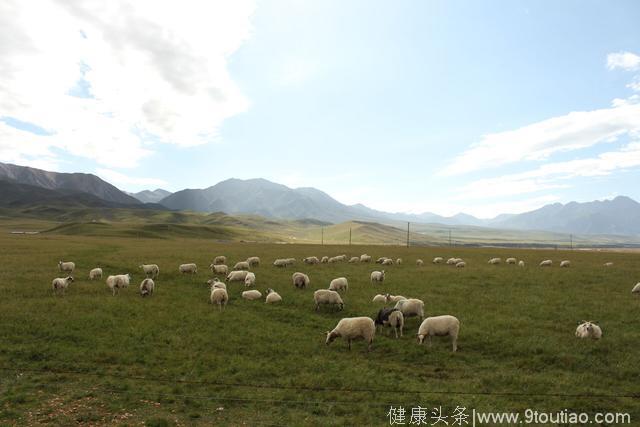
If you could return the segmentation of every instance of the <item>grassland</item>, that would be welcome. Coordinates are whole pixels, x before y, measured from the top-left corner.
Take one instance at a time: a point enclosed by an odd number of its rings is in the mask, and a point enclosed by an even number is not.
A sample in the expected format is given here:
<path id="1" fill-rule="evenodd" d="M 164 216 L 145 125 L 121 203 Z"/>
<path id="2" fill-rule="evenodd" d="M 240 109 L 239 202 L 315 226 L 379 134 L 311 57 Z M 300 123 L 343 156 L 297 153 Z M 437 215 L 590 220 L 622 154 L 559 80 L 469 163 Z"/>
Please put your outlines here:
<path id="1" fill-rule="evenodd" d="M 457 405 L 479 410 L 520 411 L 530 407 L 542 411 L 627 412 L 640 421 L 638 346 L 640 335 L 637 323 L 640 300 L 631 298 L 630 289 L 639 280 L 638 253 L 602 253 L 573 251 L 374 246 L 332 246 L 220 243 L 212 239 L 111 237 L 50 234 L 14 235 L 0 234 L 2 261 L 0 272 L 0 425 L 388 425 L 387 413 L 390 405 L 441 407 L 450 414 Z M 322 332 L 331 329 L 342 316 L 374 315 L 378 308 L 370 301 L 374 294 L 384 291 L 424 299 L 427 315 L 455 314 L 462 322 L 458 353 L 452 354 L 447 339 L 438 340 L 430 351 L 416 344 L 417 319 L 408 319 L 403 339 L 392 339 L 385 333 L 376 337 L 373 351 L 367 354 L 363 342 L 356 342 L 351 353 L 340 340 L 327 348 Z M 209 306 L 206 267 L 217 254 L 226 254 L 233 262 L 257 254 L 264 264 L 256 269 L 258 290 L 273 286 L 285 299 L 280 306 L 240 300 L 241 286 L 230 285 L 231 301 L 223 313 Z M 340 254 L 357 255 L 366 252 L 373 256 L 404 257 L 405 265 L 388 267 L 385 285 L 373 288 L 368 278 L 375 265 L 323 265 L 282 270 L 270 266 L 274 258 Z M 312 292 L 340 275 L 350 281 L 344 312 L 313 312 Z M 100 265 L 107 274 L 133 272 L 135 284 L 113 298 L 103 282 L 87 281 L 88 269 Z M 49 288 L 60 258 L 77 262 L 76 279 L 64 297 L 53 297 Z M 143 300 L 135 291 L 142 277 L 135 267 L 142 262 L 159 263 L 161 271 L 154 297 Z M 605 334 L 601 342 L 579 341 L 573 336 L 577 321 L 588 318 L 599 322 Z M 468 262 L 466 270 L 428 264 L 419 269 L 414 264 L 416 257 L 428 260 L 435 256 L 460 256 Z M 514 256 L 526 260 L 528 268 L 486 265 L 491 256 Z M 572 259 L 571 269 L 541 269 L 533 266 L 542 258 Z M 302 291 L 292 288 L 290 274 L 297 269 L 310 274 L 311 288 Z M 195 278 L 179 276 L 177 264 L 194 261 L 202 268 Z M 604 269 L 601 263 L 612 260 L 616 268 Z"/>

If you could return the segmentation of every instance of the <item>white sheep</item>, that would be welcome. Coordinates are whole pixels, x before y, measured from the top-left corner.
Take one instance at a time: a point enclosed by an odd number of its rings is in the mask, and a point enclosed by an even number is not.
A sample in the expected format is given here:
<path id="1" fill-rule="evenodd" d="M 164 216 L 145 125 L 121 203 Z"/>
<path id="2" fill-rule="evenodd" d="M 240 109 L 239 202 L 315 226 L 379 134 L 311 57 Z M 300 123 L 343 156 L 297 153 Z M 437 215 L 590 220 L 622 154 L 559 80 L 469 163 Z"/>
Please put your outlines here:
<path id="1" fill-rule="evenodd" d="M 215 288 L 225 289 L 226 290 L 227 288 L 225 283 L 220 281 L 216 278 L 214 278 L 209 280 L 206 282 L 209 286 L 210 284 L 210 289 L 212 290 Z"/>
<path id="2" fill-rule="evenodd" d="M 633 288 L 631 292 L 636 295 L 640 295 L 640 282 L 638 282 Z"/>
<path id="3" fill-rule="evenodd" d="M 73 262 L 63 262 L 61 259 L 58 264 L 59 268 L 60 271 L 66 273 L 70 275 L 75 269 L 75 263 Z"/>
<path id="4" fill-rule="evenodd" d="M 381 264 L 382 265 L 393 265 L 394 263 L 394 261 L 392 259 L 388 258 L 384 260 Z"/>
<path id="5" fill-rule="evenodd" d="M 579 338 L 586 338 L 597 339 L 595 340 L 601 339 L 602 335 L 602 331 L 600 327 L 591 321 L 581 321 L 576 329 L 575 336 Z"/>
<path id="6" fill-rule="evenodd" d="M 239 261 L 241 262 L 238 262 L 234 265 L 233 270 L 249 270 L 250 268 L 250 266 L 248 262 L 244 261 Z"/>
<path id="7" fill-rule="evenodd" d="M 259 267 L 261 261 L 260 258 L 256 256 L 252 256 L 252 257 L 247 258 L 246 262 L 248 263 L 251 268 L 255 267 Z"/>
<path id="8" fill-rule="evenodd" d="M 241 295 L 243 299 L 252 300 L 257 300 L 262 298 L 262 295 L 260 291 L 256 290 L 251 290 L 247 291 L 243 291 Z"/>
<path id="9" fill-rule="evenodd" d="M 603 266 L 607 267 L 611 267 L 615 264 L 612 262 L 607 262 L 603 264 L 605 265 Z"/>
<path id="10" fill-rule="evenodd" d="M 94 280 L 99 278 L 101 279 L 103 275 L 103 270 L 100 268 L 95 268 L 89 271 L 89 278 L 90 280 Z"/>
<path id="11" fill-rule="evenodd" d="M 402 258 L 397 258 L 396 262 L 394 262 L 398 265 L 401 265 L 403 262 Z"/>
<path id="12" fill-rule="evenodd" d="M 62 278 L 57 278 L 53 279 L 52 283 L 52 287 L 54 294 L 58 294 L 59 291 L 62 291 L 63 296 L 66 292 L 66 290 L 70 283 L 74 281 L 73 277 L 69 276 Z"/>
<path id="13" fill-rule="evenodd" d="M 129 286 L 131 277 L 130 274 L 122 274 L 118 275 L 111 275 L 107 277 L 106 282 L 107 286 L 112 290 L 112 294 L 114 297 L 119 290 L 125 288 Z"/>
<path id="14" fill-rule="evenodd" d="M 506 264 L 516 264 L 516 258 L 510 257 L 505 260 Z"/>
<path id="15" fill-rule="evenodd" d="M 360 257 L 354 256 L 349 259 L 348 263 L 359 263 L 360 261 Z"/>
<path id="16" fill-rule="evenodd" d="M 488 264 L 495 265 L 497 265 L 501 263 L 501 258 L 493 258 L 488 261 Z"/>
<path id="17" fill-rule="evenodd" d="M 141 282 L 140 287 L 140 292 L 142 297 L 149 296 L 153 295 L 155 285 L 154 281 L 150 278 L 146 278 Z"/>
<path id="18" fill-rule="evenodd" d="M 432 262 L 434 264 L 439 264 L 443 263 L 444 259 L 441 257 L 435 257 Z"/>
<path id="19" fill-rule="evenodd" d="M 342 261 L 342 258 L 340 257 L 334 256 L 336 257 L 331 257 L 328 259 L 328 263 L 336 263 Z"/>
<path id="20" fill-rule="evenodd" d="M 303 263 L 311 265 L 319 264 L 320 262 L 320 260 L 315 256 L 310 256 L 312 257 L 307 257 L 303 259 Z"/>
<path id="21" fill-rule="evenodd" d="M 282 297 L 276 292 L 273 289 L 269 288 L 266 290 L 266 294 L 265 303 L 266 303 L 270 304 L 280 302 L 282 301 Z"/>
<path id="22" fill-rule="evenodd" d="M 518 263 L 518 266 L 523 268 L 524 266 L 525 268 L 525 262 L 522 260 L 521 259 Z"/>
<path id="23" fill-rule="evenodd" d="M 449 258 L 446 262 L 447 265 L 455 265 L 458 261 L 458 259 L 456 258 Z"/>
<path id="24" fill-rule="evenodd" d="M 303 273 L 299 272 L 295 272 L 292 276 L 292 280 L 293 284 L 296 288 L 303 289 L 307 287 L 310 283 L 310 281 L 309 276 Z"/>
<path id="25" fill-rule="evenodd" d="M 370 263 L 372 259 L 372 257 L 366 254 L 362 254 L 360 257 L 360 262 L 363 263 Z"/>
<path id="26" fill-rule="evenodd" d="M 329 257 L 327 256 L 323 256 L 321 259 L 321 263 L 328 263 L 329 259 Z"/>
<path id="27" fill-rule="evenodd" d="M 562 260 L 559 266 L 561 267 L 559 268 L 569 268 L 571 264 L 572 263 L 568 260 Z"/>
<path id="28" fill-rule="evenodd" d="M 387 303 L 387 295 L 389 294 L 378 294 L 373 297 L 372 302 L 377 303 Z"/>
<path id="29" fill-rule="evenodd" d="M 551 267 L 553 262 L 549 259 L 545 260 L 544 260 L 538 265 L 541 267 Z"/>
<path id="30" fill-rule="evenodd" d="M 409 299 L 404 299 L 397 302 L 394 308 L 398 309 L 403 312 L 404 317 L 411 317 L 416 316 L 423 320 L 424 316 L 424 301 L 417 299 L 411 298 Z"/>
<path id="31" fill-rule="evenodd" d="M 249 272 L 245 270 L 240 270 L 236 271 L 234 270 L 229 273 L 226 278 L 227 283 L 228 282 L 236 282 L 234 281 L 244 282 Z"/>
<path id="32" fill-rule="evenodd" d="M 273 264 L 273 266 L 277 267 L 282 268 L 286 267 L 288 265 L 286 260 L 284 259 L 276 259 Z"/>
<path id="33" fill-rule="evenodd" d="M 249 271 L 245 277 L 244 282 L 245 287 L 249 287 L 254 286 L 256 281 L 256 277 L 254 273 L 250 272 Z"/>
<path id="34" fill-rule="evenodd" d="M 431 347 L 431 336 L 451 336 L 453 352 L 457 352 L 457 342 L 460 326 L 460 322 L 456 317 L 449 315 L 440 315 L 442 316 L 427 317 L 421 324 L 417 335 L 419 344 L 423 344 L 424 338 L 428 337 L 428 346 Z"/>
<path id="35" fill-rule="evenodd" d="M 319 289 L 314 292 L 315 310 L 318 312 L 320 305 L 337 305 L 340 311 L 344 309 L 344 303 L 341 297 L 338 292 L 326 289 Z"/>
<path id="36" fill-rule="evenodd" d="M 218 305 L 220 311 L 225 307 L 229 299 L 227 291 L 225 289 L 217 288 L 212 288 L 210 296 L 210 303 Z"/>
<path id="37" fill-rule="evenodd" d="M 339 291 L 345 291 L 345 293 L 348 289 L 348 282 L 346 278 L 344 277 L 338 277 L 340 278 L 336 278 L 331 281 L 328 289 L 330 290 Z"/>
<path id="38" fill-rule="evenodd" d="M 391 303 L 396 303 L 399 301 L 408 299 L 405 297 L 400 295 L 396 295 L 386 294 L 386 302 Z"/>
<path id="39" fill-rule="evenodd" d="M 458 268 L 462 268 L 466 267 L 466 262 L 462 261 L 459 262 L 455 264 L 456 265 L 454 266 Z"/>
<path id="40" fill-rule="evenodd" d="M 362 338 L 367 342 L 369 351 L 371 350 L 371 346 L 375 336 L 375 328 L 374 321 L 368 317 L 356 317 L 352 318 L 344 318 L 340 320 L 335 328 L 331 331 L 326 331 L 326 345 L 328 345 L 337 338 L 341 337 L 347 341 L 349 350 L 351 350 L 351 343 L 353 340 Z"/>
<path id="41" fill-rule="evenodd" d="M 197 265 L 194 263 L 190 263 L 186 264 L 181 264 L 179 267 L 179 272 L 183 274 L 197 274 Z"/>
<path id="42" fill-rule="evenodd" d="M 395 333 L 396 340 L 398 337 L 398 329 L 400 333 L 400 337 L 404 336 L 403 335 L 404 320 L 404 316 L 401 311 L 397 310 L 391 313 L 388 320 L 387 324 L 392 327 Z"/>
<path id="43" fill-rule="evenodd" d="M 380 264 L 381 264 L 387 259 L 389 258 L 386 257 L 382 257 L 378 258 L 375 262 L 375 263 Z"/>
<path id="44" fill-rule="evenodd" d="M 154 279 L 158 277 L 159 273 L 159 269 L 158 265 L 154 264 L 143 264 L 138 267 L 138 268 L 142 269 L 144 273 L 147 277 L 152 276 L 150 277 Z"/>
<path id="45" fill-rule="evenodd" d="M 212 273 L 214 274 L 227 275 L 229 271 L 228 266 L 224 264 L 211 264 L 209 267 Z"/>
<path id="46" fill-rule="evenodd" d="M 377 283 L 379 284 L 383 282 L 385 278 L 385 270 L 381 270 L 383 271 L 373 271 L 370 276 L 370 281 L 372 284 Z"/>
<path id="47" fill-rule="evenodd" d="M 218 265 L 222 264 L 226 264 L 227 260 L 227 257 L 225 256 L 216 256 L 213 262 L 213 264 Z"/>
<path id="48" fill-rule="evenodd" d="M 416 262 L 416 266 L 421 267 L 424 265 L 424 261 L 421 259 L 417 259 Z"/>

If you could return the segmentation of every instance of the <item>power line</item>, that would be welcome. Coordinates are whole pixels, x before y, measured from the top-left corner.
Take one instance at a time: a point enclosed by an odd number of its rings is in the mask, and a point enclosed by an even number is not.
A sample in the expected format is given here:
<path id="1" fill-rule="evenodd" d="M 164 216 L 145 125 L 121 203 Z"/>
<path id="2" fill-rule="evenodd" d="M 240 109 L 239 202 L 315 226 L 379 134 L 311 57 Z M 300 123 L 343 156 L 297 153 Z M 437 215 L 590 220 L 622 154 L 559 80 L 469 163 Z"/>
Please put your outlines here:
<path id="1" fill-rule="evenodd" d="M 274 385 L 263 384 L 231 383 L 216 381 L 201 381 L 155 377 L 127 375 L 108 373 L 99 373 L 54 369 L 40 369 L 16 367 L 0 367 L 4 371 L 20 371 L 34 373 L 99 377 L 109 377 L 113 378 L 164 383 L 232 387 L 285 390 L 309 391 L 316 392 L 342 392 L 365 393 L 412 394 L 424 394 L 474 396 L 478 395 L 489 396 L 507 396 L 540 397 L 587 398 L 615 399 L 620 398 L 629 398 L 636 399 L 640 398 L 640 393 L 632 394 L 583 394 L 561 393 L 535 393 L 513 392 L 499 392 L 436 390 L 413 390 L 391 389 L 347 388 Z"/>

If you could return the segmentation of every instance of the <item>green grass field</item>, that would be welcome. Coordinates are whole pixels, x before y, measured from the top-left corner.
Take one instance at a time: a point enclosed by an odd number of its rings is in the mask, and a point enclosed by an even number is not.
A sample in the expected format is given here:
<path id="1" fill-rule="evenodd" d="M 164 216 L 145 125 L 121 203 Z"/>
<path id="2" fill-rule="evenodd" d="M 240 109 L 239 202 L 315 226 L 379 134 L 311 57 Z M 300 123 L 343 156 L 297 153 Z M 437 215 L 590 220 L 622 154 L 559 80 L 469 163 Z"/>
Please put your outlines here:
<path id="1" fill-rule="evenodd" d="M 628 412 L 637 425 L 640 421 L 640 382 L 638 313 L 640 300 L 632 298 L 631 287 L 640 280 L 639 254 L 541 250 L 438 248 L 407 248 L 395 246 L 329 246 L 240 243 L 219 243 L 205 238 L 145 238 L 44 234 L 30 236 L 1 234 L 2 264 L 0 275 L 0 425 L 388 425 L 389 406 L 442 408 L 447 415 L 457 406 L 484 411 L 537 411 Z M 427 315 L 453 314 L 462 321 L 458 352 L 453 354 L 448 339 L 437 339 L 430 351 L 415 342 L 419 320 L 408 318 L 403 339 L 391 339 L 388 329 L 377 335 L 370 354 L 360 340 L 350 353 L 341 339 L 325 347 L 323 331 L 332 329 L 341 317 L 374 316 L 379 307 L 370 301 L 375 294 L 384 291 L 425 300 Z M 275 306 L 240 299 L 242 284 L 230 284 L 230 302 L 223 313 L 208 304 L 208 264 L 222 253 L 233 263 L 256 254 L 264 264 L 255 269 L 258 289 L 275 288 L 285 301 Z M 342 254 L 403 257 L 404 265 L 388 267 L 385 284 L 376 288 L 369 283 L 369 273 L 379 265 L 319 265 L 277 269 L 270 265 L 275 258 Z M 343 312 L 313 311 L 313 290 L 327 287 L 331 278 L 346 276 L 350 284 Z M 88 282 L 88 270 L 99 265 L 108 274 L 133 273 L 132 285 L 113 298 L 104 281 Z M 60 258 L 77 264 L 76 278 L 65 297 L 53 297 L 50 287 Z M 142 299 L 137 290 L 143 274 L 135 268 L 142 262 L 159 264 L 161 270 L 154 297 Z M 599 342 L 577 340 L 574 335 L 577 320 L 591 319 L 600 323 L 605 336 Z M 468 262 L 465 270 L 429 263 L 434 256 L 460 256 Z M 486 265 L 487 258 L 513 256 L 526 260 L 527 268 Z M 289 278 L 294 271 L 309 273 L 311 288 L 296 291 Z M 196 277 L 180 277 L 176 267 L 183 262 L 197 262 L 200 271 Z M 547 257 L 557 261 L 552 269 L 539 269 L 536 264 Z M 573 268 L 560 270 L 556 264 L 562 259 L 571 259 Z M 416 257 L 427 261 L 423 269 L 415 266 Z M 614 261 L 615 268 L 604 269 L 604 261 Z"/>

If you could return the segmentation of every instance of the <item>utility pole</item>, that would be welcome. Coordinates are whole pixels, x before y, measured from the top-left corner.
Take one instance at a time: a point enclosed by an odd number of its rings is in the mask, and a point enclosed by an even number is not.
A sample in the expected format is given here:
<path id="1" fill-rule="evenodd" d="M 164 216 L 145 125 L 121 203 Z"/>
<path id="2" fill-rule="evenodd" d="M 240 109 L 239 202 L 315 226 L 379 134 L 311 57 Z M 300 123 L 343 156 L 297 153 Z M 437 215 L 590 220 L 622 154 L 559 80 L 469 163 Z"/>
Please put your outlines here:
<path id="1" fill-rule="evenodd" d="M 408 249 L 410 242 L 410 222 L 407 222 L 407 234 L 406 245 Z"/>
<path id="2" fill-rule="evenodd" d="M 322 227 L 321 230 L 321 245 L 325 244 L 324 243 L 324 227 Z"/>
<path id="3" fill-rule="evenodd" d="M 352 240 L 352 230 L 350 226 L 349 233 L 349 246 L 351 246 Z"/>
<path id="4" fill-rule="evenodd" d="M 452 244 L 451 231 L 451 229 L 448 230 L 449 236 L 449 245 L 451 248 Z"/>
<path id="5" fill-rule="evenodd" d="M 573 241 L 572 234 L 570 234 L 570 248 L 572 251 L 573 247 Z"/>

